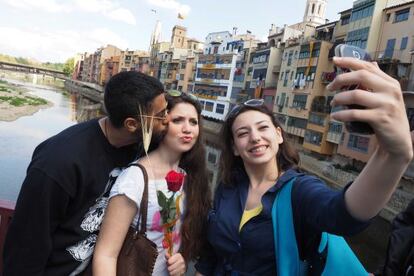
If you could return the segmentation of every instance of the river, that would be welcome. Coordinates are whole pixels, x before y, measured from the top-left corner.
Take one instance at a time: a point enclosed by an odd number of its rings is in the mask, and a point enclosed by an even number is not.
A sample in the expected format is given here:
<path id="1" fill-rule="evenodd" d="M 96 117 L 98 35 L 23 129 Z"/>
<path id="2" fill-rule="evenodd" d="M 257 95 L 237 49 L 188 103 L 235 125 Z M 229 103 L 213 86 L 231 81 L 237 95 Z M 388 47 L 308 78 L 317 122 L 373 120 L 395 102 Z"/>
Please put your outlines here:
<path id="1" fill-rule="evenodd" d="M 23 83 L 19 81 L 7 80 L 9 81 L 21 84 L 30 91 L 29 93 L 45 99 L 53 103 L 52 107 L 41 110 L 30 116 L 24 116 L 12 122 L 0 122 L 0 199 L 14 201 L 16 200 L 34 149 L 40 143 L 49 137 L 54 135 L 66 128 L 77 123 L 76 118 L 76 97 L 67 95 L 57 88 L 29 83 Z"/>

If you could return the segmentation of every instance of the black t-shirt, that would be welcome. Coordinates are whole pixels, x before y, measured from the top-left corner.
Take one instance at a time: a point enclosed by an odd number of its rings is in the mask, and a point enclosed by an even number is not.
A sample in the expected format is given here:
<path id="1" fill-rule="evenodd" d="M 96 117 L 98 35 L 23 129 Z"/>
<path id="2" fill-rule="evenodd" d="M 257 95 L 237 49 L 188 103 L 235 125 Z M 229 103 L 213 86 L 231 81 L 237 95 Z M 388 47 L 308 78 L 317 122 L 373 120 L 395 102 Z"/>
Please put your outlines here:
<path id="1" fill-rule="evenodd" d="M 4 248 L 4 276 L 15 275 L 68 275 L 82 271 L 92 255 L 107 198 L 102 196 L 109 190 L 108 183 L 110 173 L 113 177 L 119 170 L 113 169 L 125 166 L 135 158 L 137 153 L 136 146 L 131 146 L 116 148 L 109 144 L 100 127 L 97 119 L 70 127 L 40 144 L 35 150 L 17 201 L 15 212 L 9 229 Z"/>

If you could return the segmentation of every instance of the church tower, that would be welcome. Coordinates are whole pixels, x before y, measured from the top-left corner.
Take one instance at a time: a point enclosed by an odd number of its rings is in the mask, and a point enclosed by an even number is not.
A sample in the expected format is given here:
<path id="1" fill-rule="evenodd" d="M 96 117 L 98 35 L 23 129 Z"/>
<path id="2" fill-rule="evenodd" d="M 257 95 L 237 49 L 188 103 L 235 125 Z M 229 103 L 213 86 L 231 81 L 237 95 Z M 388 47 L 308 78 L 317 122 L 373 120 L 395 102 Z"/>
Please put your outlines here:
<path id="1" fill-rule="evenodd" d="M 173 28 L 172 32 L 171 41 L 171 47 L 176 48 L 181 48 L 179 49 L 186 48 L 187 46 L 187 40 L 186 36 L 187 34 L 187 30 L 185 27 L 177 25 L 176 24 Z"/>
<path id="2" fill-rule="evenodd" d="M 315 25 L 315 26 L 324 24 L 326 23 L 325 16 L 326 8 L 327 4 L 327 0 L 307 0 L 307 2 L 305 12 L 303 19 L 303 22 L 306 23 Z"/>
<path id="3" fill-rule="evenodd" d="M 158 19 L 157 21 L 153 32 L 151 35 L 150 48 L 154 46 L 156 44 L 160 42 L 161 38 L 161 23 Z"/>

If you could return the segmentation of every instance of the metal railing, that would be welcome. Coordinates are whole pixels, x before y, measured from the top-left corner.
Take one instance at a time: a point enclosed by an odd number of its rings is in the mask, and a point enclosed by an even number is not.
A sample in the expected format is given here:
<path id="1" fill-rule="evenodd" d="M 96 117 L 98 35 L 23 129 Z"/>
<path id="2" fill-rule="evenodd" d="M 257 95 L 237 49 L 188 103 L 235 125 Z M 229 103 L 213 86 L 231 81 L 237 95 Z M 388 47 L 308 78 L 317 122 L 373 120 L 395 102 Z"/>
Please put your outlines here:
<path id="1" fill-rule="evenodd" d="M 13 215 L 15 207 L 15 203 L 13 202 L 8 201 L 4 200 L 0 200 L 0 275 L 2 275 L 3 267 L 3 244 L 4 246 L 5 237 Z"/>

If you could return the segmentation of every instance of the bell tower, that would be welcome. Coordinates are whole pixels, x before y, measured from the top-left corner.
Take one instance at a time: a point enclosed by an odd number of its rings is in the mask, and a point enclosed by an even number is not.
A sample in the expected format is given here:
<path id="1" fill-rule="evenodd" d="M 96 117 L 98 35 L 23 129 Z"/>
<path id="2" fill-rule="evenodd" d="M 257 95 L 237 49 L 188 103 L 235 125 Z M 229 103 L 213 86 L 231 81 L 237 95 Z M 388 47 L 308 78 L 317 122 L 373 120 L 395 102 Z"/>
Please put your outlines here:
<path id="1" fill-rule="evenodd" d="M 325 16 L 326 8 L 327 4 L 327 0 L 307 0 L 305 12 L 303 19 L 303 23 L 314 24 L 315 26 L 324 24 L 326 23 Z"/>

